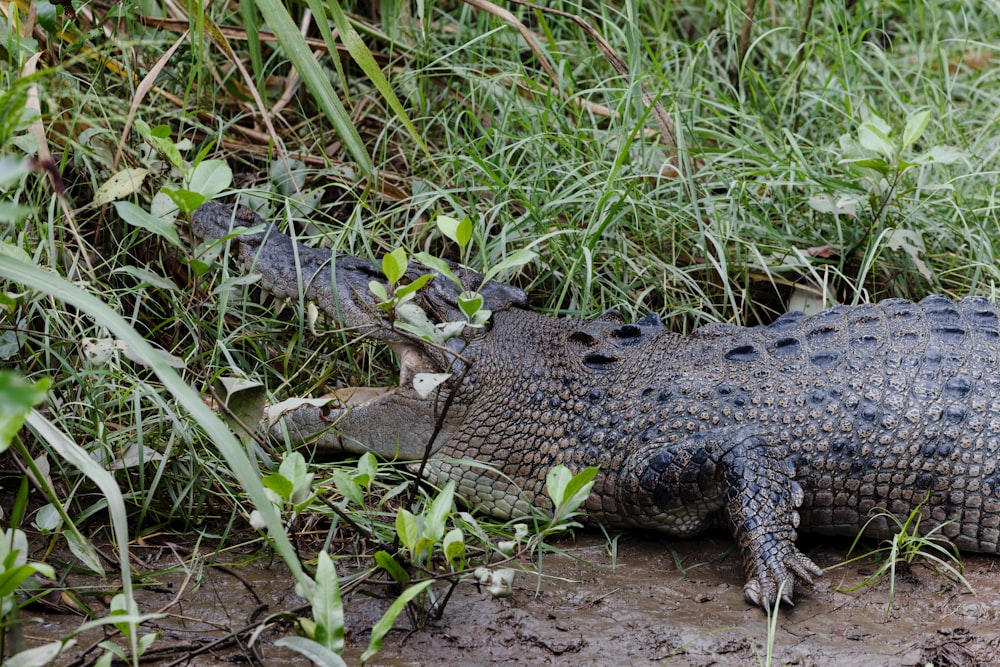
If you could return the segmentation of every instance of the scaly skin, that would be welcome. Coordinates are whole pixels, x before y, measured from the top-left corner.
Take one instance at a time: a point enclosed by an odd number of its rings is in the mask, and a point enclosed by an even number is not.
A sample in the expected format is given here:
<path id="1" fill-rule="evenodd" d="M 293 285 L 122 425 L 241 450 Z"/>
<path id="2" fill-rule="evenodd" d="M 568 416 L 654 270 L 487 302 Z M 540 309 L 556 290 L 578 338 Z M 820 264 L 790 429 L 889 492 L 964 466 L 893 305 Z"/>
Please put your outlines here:
<path id="1" fill-rule="evenodd" d="M 370 308 L 371 295 L 360 288 L 373 276 L 339 268 L 336 295 L 351 302 L 354 321 L 403 351 L 403 378 L 428 370 L 455 371 L 438 392 L 422 400 L 407 385 L 355 408 L 304 408 L 287 415 L 275 433 L 288 433 L 334 451 L 420 454 L 435 426 L 433 475 L 455 479 L 469 504 L 503 519 L 548 505 L 543 490 L 546 473 L 554 465 L 601 468 L 586 508 L 591 521 L 611 527 L 641 527 L 685 537 L 722 522 L 729 525 L 740 548 L 747 575 L 745 595 L 752 603 L 768 607 L 780 598 L 791 603 L 794 586 L 822 573 L 795 545 L 796 531 L 855 536 L 878 507 L 904 518 L 923 501 L 921 528 L 929 530 L 947 522 L 940 531 L 963 550 L 997 553 L 1000 540 L 1000 325 L 997 307 L 980 297 L 956 302 L 932 296 L 917 304 L 899 300 L 855 307 L 837 307 L 811 317 L 792 312 L 762 327 L 706 326 L 687 337 L 667 332 L 654 315 L 627 325 L 614 312 L 593 321 L 551 317 L 523 309 L 523 297 L 514 289 L 487 283 L 487 306 L 495 310 L 489 327 L 444 351 L 431 350 L 394 330 L 384 313 Z M 449 314 L 448 292 L 440 286 L 421 301 L 428 313 Z M 271 265 L 262 253 L 254 266 L 274 288 L 289 267 Z M 888 537 L 894 525 L 882 518 L 867 525 L 870 536 Z M 194 216 L 195 232 L 206 237 L 204 219 L 220 213 L 202 208 Z M 448 460 L 488 462 L 493 471 Z M 447 396 L 455 417 L 441 415 Z M 323 306 L 334 318 L 343 319 L 343 312 Z M 330 291 L 329 276 L 319 287 Z"/>

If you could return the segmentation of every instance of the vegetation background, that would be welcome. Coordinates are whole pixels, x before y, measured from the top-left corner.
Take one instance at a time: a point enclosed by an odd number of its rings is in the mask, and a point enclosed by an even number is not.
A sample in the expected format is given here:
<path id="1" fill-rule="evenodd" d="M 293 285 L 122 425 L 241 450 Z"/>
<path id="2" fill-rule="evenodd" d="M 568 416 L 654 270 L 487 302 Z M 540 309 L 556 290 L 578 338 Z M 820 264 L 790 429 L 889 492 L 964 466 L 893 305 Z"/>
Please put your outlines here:
<path id="1" fill-rule="evenodd" d="M 308 588 L 321 549 L 353 555 L 352 566 L 384 571 L 405 589 L 442 563 L 455 582 L 476 559 L 494 564 L 532 541 L 510 526 L 483 526 L 434 494 L 408 506 L 424 520 L 438 511 L 464 536 L 462 557 L 442 533 L 429 547 L 399 547 L 398 507 L 411 482 L 386 464 L 313 465 L 247 437 L 239 445 L 194 404 L 187 385 L 217 403 L 252 382 L 271 400 L 392 380 L 392 359 L 327 323 L 311 324 L 303 303 L 279 309 L 254 297 L 251 281 L 226 273 L 224 257 L 197 254 L 186 231 L 187 214 L 208 198 L 246 202 L 308 242 L 375 259 L 398 246 L 458 257 L 434 223 L 440 215 L 473 220 L 472 265 L 493 266 L 518 249 L 534 249 L 538 258 L 505 278 L 529 291 L 536 309 L 589 317 L 614 306 L 635 317 L 655 310 L 678 332 L 709 322 L 762 323 L 787 310 L 934 293 L 994 296 L 1000 275 L 997 185 L 1000 172 L 1000 9 L 980 0 L 565 1 L 525 2 L 394 0 L 364 2 L 247 0 L 207 4 L 128 0 L 123 3 L 0 1 L 0 364 L 11 370 L 0 383 L 3 517 L 9 561 L 0 594 L 5 622 L 14 623 L 33 567 L 66 587 L 70 564 L 38 553 L 59 542 L 89 569 L 103 568 L 94 545 L 114 541 L 124 593 L 110 610 L 119 614 L 120 652 L 134 662 L 144 650 L 128 573 L 125 544 L 156 534 L 262 549 L 247 522 L 255 507 L 294 575 Z M 432 611 L 448 593 L 425 587 L 409 595 Z M 307 635 L 336 654 L 339 639 L 321 623 Z M 375 542 L 402 571 L 360 546 Z"/>

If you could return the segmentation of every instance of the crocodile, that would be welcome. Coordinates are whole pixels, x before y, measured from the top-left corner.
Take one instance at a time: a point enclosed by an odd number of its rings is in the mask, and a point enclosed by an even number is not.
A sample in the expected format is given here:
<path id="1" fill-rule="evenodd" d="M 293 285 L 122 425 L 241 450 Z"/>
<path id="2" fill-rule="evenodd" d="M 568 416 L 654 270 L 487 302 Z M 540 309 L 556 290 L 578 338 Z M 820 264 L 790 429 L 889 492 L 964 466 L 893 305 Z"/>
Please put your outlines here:
<path id="1" fill-rule="evenodd" d="M 312 442 L 320 450 L 419 459 L 429 446 L 437 479 L 453 479 L 470 505 L 504 520 L 551 507 L 543 489 L 547 471 L 557 464 L 600 469 L 584 508 L 591 523 L 613 528 L 650 529 L 683 538 L 713 527 L 729 528 L 743 560 L 746 600 L 763 607 L 793 602 L 795 585 L 809 584 L 823 571 L 796 547 L 798 532 L 888 538 L 899 526 L 883 510 L 902 519 L 917 509 L 922 531 L 934 530 L 962 551 L 998 553 L 1000 527 L 1000 309 L 985 298 L 929 296 L 918 303 L 897 299 L 856 306 L 837 306 L 810 316 L 790 311 L 769 324 L 751 327 L 711 323 L 686 336 L 669 331 L 655 314 L 630 323 L 613 311 L 591 321 L 532 312 L 523 291 L 453 265 L 466 289 L 478 291 L 492 314 L 487 325 L 434 346 L 400 329 L 368 286 L 385 278 L 373 262 L 300 245 L 246 209 L 207 203 L 192 215 L 192 231 L 203 240 L 226 239 L 244 269 L 260 275 L 260 285 L 278 297 L 311 300 L 343 326 L 387 343 L 398 353 L 400 385 L 358 401 L 297 407 L 272 428 L 272 434 Z M 462 288 L 439 276 L 418 292 L 415 302 L 435 324 L 465 319 L 457 302 Z M 447 373 L 447 379 L 431 391 L 416 391 L 414 380 L 424 373 Z M 403 283 L 424 273 L 411 266 Z"/>

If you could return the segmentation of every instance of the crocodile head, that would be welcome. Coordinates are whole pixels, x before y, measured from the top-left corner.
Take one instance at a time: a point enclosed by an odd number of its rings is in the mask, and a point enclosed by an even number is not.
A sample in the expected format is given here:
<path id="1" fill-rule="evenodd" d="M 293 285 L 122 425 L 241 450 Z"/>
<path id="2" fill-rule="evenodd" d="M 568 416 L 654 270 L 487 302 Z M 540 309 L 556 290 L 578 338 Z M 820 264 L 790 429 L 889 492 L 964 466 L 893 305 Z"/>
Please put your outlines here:
<path id="1" fill-rule="evenodd" d="M 390 344 L 400 363 L 399 386 L 388 388 L 341 388 L 325 399 L 293 399 L 270 407 L 267 417 L 272 435 L 313 443 L 324 452 L 362 453 L 370 450 L 386 458 L 420 459 L 430 443 L 439 447 L 461 422 L 465 412 L 462 387 L 476 345 L 469 346 L 469 335 L 450 337 L 436 345 L 402 329 L 397 312 L 383 308 L 369 286 L 372 281 L 386 283 L 384 275 L 373 262 L 353 257 L 335 257 L 329 249 L 301 246 L 247 208 L 208 203 L 192 214 L 192 232 L 202 240 L 229 240 L 233 254 L 243 271 L 260 275 L 259 285 L 276 297 L 310 301 L 345 328 Z M 415 298 L 404 306 L 410 318 L 424 318 L 430 328 L 466 319 L 457 302 L 462 289 L 478 292 L 483 298 L 483 307 L 494 312 L 526 306 L 526 296 L 522 290 L 495 282 L 484 282 L 482 274 L 449 262 L 450 269 L 462 281 L 462 287 L 435 272 L 410 266 L 399 283 L 407 284 L 430 272 L 435 277 L 415 294 Z M 488 335 L 488 328 L 472 332 L 473 337 Z"/>

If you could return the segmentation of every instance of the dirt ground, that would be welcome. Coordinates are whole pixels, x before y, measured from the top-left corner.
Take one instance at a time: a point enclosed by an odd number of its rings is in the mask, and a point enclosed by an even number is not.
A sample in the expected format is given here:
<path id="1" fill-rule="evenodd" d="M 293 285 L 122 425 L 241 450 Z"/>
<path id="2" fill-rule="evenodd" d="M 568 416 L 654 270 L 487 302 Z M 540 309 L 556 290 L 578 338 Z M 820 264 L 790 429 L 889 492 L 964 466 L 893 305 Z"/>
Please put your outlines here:
<path id="1" fill-rule="evenodd" d="M 731 544 L 722 537 L 680 542 L 622 536 L 613 560 L 601 535 L 583 535 L 559 545 L 575 558 L 546 554 L 540 578 L 534 570 L 516 574 L 513 597 L 496 599 L 472 583 L 458 586 L 441 619 L 413 632 L 402 617 L 370 665 L 608 665 L 750 665 L 766 663 L 767 617 L 743 601 L 741 566 L 734 556 L 724 557 Z M 900 577 L 896 585 L 896 599 L 888 621 L 884 618 L 888 584 L 847 594 L 836 591 L 861 581 L 871 565 L 856 565 L 830 572 L 813 587 L 797 591 L 797 606 L 781 613 L 774 640 L 772 665 L 1000 665 L 1000 558 L 965 555 L 965 572 L 977 595 L 918 566 Z M 157 665 L 220 665 L 247 662 L 253 654 L 265 664 L 307 664 L 301 656 L 276 648 L 272 642 L 291 631 L 282 613 L 302 605 L 290 577 L 279 562 L 260 562 L 235 568 L 206 568 L 185 583 L 186 571 L 160 575 L 136 594 L 143 612 L 163 608 L 179 597 L 163 618 L 148 624 L 163 633 L 152 647 L 164 653 Z M 356 665 L 370 638 L 368 630 L 386 610 L 390 601 L 370 590 L 351 595 L 346 603 L 347 663 Z M 36 606 L 24 613 L 24 634 L 30 645 L 57 638 L 82 622 L 78 616 L 49 613 Z M 72 655 L 65 656 L 58 665 L 83 665 L 100 653 L 81 654 L 105 636 L 98 630 L 82 634 Z M 819 545 L 802 544 L 819 565 L 830 566 L 844 558 L 847 544 Z M 211 642 L 270 617 L 273 622 L 256 633 L 247 630 L 236 645 L 210 647 Z M 136 555 L 156 567 L 167 567 L 172 553 L 164 548 Z"/>

